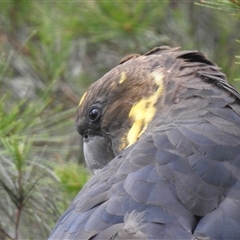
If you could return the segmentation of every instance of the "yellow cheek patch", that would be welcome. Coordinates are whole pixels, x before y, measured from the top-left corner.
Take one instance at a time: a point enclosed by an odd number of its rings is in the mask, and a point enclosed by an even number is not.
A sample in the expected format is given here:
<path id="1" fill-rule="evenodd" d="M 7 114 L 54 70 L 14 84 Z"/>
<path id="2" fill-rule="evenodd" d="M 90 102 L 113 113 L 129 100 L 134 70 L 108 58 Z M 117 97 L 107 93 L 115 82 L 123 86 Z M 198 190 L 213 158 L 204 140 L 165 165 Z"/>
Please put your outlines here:
<path id="1" fill-rule="evenodd" d="M 86 97 L 87 92 L 85 92 L 81 99 L 79 103 L 79 107 L 80 106 Z"/>
<path id="2" fill-rule="evenodd" d="M 121 84 L 126 80 L 126 72 L 122 71 L 124 72 L 121 72 L 121 75 L 118 83 Z"/>
<path id="3" fill-rule="evenodd" d="M 151 96 L 141 99 L 138 103 L 134 104 L 129 113 L 129 116 L 133 121 L 132 127 L 130 129 L 127 135 L 127 138 L 128 146 L 132 145 L 133 143 L 137 141 L 140 136 L 145 132 L 150 121 L 152 120 L 156 113 L 156 109 L 155 105 L 158 99 L 162 93 L 163 91 L 163 74 L 159 72 L 153 72 L 151 75 L 154 80 L 155 83 L 158 87 L 157 91 L 155 91 Z"/>

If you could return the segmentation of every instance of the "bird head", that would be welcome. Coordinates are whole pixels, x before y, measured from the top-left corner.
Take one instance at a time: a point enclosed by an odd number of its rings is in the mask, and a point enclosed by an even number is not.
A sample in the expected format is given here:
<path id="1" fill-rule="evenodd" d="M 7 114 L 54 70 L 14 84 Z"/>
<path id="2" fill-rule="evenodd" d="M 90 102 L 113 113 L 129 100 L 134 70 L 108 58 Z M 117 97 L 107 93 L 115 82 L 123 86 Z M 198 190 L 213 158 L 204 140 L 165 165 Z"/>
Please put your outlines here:
<path id="1" fill-rule="evenodd" d="M 84 148 L 84 155 L 88 166 L 94 173 L 103 167 L 117 155 L 122 151 L 132 145 L 141 137 L 149 131 L 154 131 L 154 125 L 160 121 L 170 122 L 175 118 L 182 117 L 186 120 L 186 115 L 181 114 L 183 109 L 188 109 L 188 116 L 199 114 L 195 108 L 204 108 L 205 101 L 198 101 L 203 98 L 202 91 L 212 88 L 206 80 L 202 81 L 200 75 L 199 69 L 205 70 L 206 64 L 215 73 L 214 78 L 219 75 L 225 85 L 225 80 L 222 73 L 218 73 L 218 69 L 215 64 L 208 60 L 205 55 L 196 51 L 187 51 L 179 52 L 178 48 L 158 47 L 143 55 L 132 55 L 123 59 L 118 66 L 115 67 L 92 85 L 83 96 L 80 101 L 76 117 L 76 127 L 78 132 L 83 136 Z M 177 104 L 184 100 L 184 104 Z"/>
<path id="2" fill-rule="evenodd" d="M 88 167 L 95 173 L 97 170 L 102 168 L 118 154 L 123 150 L 130 146 L 140 138 L 143 133 L 147 130 L 149 122 L 153 119 L 156 113 L 156 104 L 163 91 L 164 86 L 163 81 L 163 67 L 160 60 L 159 62 L 153 55 L 151 60 L 148 56 L 131 55 L 131 56 L 123 59 L 118 66 L 114 68 L 93 84 L 82 97 L 80 101 L 76 117 L 76 127 L 78 132 L 83 136 L 84 148 L 84 154 Z"/>

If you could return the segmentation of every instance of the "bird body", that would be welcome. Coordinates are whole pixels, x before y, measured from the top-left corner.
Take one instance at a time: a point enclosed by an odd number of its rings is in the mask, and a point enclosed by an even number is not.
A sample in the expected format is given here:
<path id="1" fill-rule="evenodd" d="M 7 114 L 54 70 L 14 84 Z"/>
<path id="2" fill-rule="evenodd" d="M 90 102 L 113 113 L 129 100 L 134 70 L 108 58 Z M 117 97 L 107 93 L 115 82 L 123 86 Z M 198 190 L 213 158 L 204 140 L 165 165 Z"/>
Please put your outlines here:
<path id="1" fill-rule="evenodd" d="M 81 99 L 76 118 L 76 128 L 83 137 L 85 158 L 88 165 L 95 174 L 79 193 L 68 209 L 59 220 L 49 239 L 218 239 L 240 239 L 240 95 L 227 81 L 225 76 L 214 63 L 207 59 L 205 55 L 196 51 L 181 51 L 177 48 L 158 47 L 143 55 L 133 55 L 127 58 L 91 86 Z"/>

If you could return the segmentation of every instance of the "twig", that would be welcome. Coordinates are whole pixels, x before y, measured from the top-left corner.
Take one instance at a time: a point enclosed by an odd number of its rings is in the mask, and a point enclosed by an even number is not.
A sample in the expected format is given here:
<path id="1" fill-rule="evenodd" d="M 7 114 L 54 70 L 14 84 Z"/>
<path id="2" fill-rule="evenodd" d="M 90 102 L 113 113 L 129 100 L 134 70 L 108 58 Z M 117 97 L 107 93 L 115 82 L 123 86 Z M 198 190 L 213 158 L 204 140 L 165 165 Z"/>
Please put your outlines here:
<path id="1" fill-rule="evenodd" d="M 19 224 L 21 216 L 22 209 L 23 207 L 21 202 L 19 206 L 17 209 L 16 217 L 15 230 L 15 236 L 14 240 L 18 240 L 18 234 Z"/>
<path id="2" fill-rule="evenodd" d="M 12 240 L 14 240 L 14 238 L 13 238 L 6 232 L 1 228 L 0 227 L 0 232 L 4 234 L 3 235 Z"/>

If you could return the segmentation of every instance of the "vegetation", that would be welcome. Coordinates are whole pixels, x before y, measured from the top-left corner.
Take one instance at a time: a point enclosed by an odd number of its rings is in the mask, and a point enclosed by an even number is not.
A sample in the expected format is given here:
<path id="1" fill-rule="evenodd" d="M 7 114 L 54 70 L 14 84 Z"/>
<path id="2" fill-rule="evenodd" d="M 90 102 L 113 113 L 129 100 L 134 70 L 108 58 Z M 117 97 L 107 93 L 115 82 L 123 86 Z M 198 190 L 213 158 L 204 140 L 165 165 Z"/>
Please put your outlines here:
<path id="1" fill-rule="evenodd" d="M 0 197 L 0 239 L 46 239 L 57 220 L 70 203 L 79 190 L 91 175 L 85 168 L 82 155 L 81 140 L 74 128 L 74 117 L 79 100 L 88 85 L 95 81 L 107 71 L 116 65 L 125 54 L 134 53 L 142 53 L 156 46 L 165 45 L 180 46 L 184 49 L 197 49 L 204 52 L 223 69 L 231 83 L 240 89 L 240 82 L 235 80 L 240 78 L 239 66 L 240 58 L 240 43 L 236 41 L 239 37 L 240 31 L 240 4 L 238 0 L 206 1 L 196 1 L 198 5 L 191 1 L 80 1 L 69 1 L 9 0 L 0 3 Z"/>

